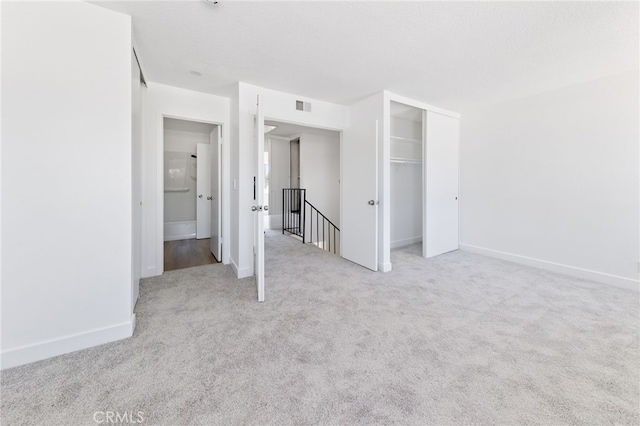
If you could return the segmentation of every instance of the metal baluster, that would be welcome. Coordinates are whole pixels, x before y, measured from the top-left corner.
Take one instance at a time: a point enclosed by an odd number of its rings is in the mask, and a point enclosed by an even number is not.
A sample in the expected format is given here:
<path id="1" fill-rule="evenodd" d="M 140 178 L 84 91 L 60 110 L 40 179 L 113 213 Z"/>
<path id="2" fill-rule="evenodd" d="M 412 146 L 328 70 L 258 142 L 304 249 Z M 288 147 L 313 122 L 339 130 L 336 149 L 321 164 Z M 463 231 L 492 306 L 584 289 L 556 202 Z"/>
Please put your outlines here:
<path id="1" fill-rule="evenodd" d="M 326 249 L 325 246 L 325 220 L 326 220 L 323 215 L 323 223 L 322 221 L 323 225 L 322 224 L 323 231 L 323 250 Z"/>

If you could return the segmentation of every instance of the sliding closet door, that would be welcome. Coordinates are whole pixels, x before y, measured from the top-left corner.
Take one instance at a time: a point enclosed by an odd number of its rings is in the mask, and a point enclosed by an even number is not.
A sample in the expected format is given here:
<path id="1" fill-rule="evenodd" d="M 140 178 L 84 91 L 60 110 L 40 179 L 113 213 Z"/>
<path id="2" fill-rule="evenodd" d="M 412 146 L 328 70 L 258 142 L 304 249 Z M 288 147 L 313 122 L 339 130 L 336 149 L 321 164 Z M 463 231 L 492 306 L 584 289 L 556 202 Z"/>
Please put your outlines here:
<path id="1" fill-rule="evenodd" d="M 458 249 L 458 154 L 459 132 L 459 119 L 428 111 L 426 115 L 426 156 L 425 160 L 426 172 L 425 198 L 426 202 L 425 219 L 426 248 L 425 257 L 430 257 Z"/>

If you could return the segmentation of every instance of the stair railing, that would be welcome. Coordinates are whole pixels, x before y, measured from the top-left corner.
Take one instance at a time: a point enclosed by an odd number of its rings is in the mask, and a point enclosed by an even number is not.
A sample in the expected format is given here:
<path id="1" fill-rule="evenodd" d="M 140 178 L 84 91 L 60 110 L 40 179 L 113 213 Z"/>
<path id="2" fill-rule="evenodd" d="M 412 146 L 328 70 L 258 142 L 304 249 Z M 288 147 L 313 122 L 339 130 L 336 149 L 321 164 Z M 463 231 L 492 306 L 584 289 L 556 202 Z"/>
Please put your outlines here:
<path id="1" fill-rule="evenodd" d="M 290 188 L 285 188 L 283 191 L 283 223 L 282 227 L 283 233 L 287 232 L 290 234 L 301 237 L 305 244 L 305 211 L 304 207 L 306 199 L 306 189 Z"/>
<path id="2" fill-rule="evenodd" d="M 340 229 L 334 224 L 312 204 L 305 200 L 305 210 L 309 209 L 309 212 L 304 215 L 309 218 L 310 225 L 309 228 L 309 237 L 305 239 L 307 243 L 313 244 L 322 249 L 336 254 L 340 254 L 339 246 L 340 236 Z"/>
<path id="3" fill-rule="evenodd" d="M 301 237 L 303 243 L 308 244 L 312 244 L 322 249 L 340 255 L 340 229 L 311 203 L 306 200 L 306 189 L 290 188 L 283 188 L 283 219 L 282 232 Z"/>

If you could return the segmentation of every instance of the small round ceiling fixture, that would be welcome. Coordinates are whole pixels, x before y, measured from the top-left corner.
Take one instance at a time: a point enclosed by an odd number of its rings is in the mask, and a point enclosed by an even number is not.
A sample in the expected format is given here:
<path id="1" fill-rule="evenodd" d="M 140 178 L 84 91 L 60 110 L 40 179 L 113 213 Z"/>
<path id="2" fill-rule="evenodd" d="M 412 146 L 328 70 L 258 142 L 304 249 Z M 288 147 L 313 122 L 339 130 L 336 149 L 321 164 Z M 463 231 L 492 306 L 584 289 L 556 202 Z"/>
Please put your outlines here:
<path id="1" fill-rule="evenodd" d="M 192 75 L 198 77 L 202 76 L 202 73 L 194 70 L 191 70 L 190 73 Z"/>

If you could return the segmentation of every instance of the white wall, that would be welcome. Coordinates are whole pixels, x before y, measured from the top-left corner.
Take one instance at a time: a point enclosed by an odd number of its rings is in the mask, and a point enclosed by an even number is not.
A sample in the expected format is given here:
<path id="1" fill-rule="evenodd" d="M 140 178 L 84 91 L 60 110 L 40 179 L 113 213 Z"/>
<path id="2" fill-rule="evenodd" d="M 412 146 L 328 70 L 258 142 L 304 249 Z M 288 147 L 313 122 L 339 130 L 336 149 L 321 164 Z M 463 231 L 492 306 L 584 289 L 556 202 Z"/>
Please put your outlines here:
<path id="1" fill-rule="evenodd" d="M 198 123 L 182 121 L 181 129 L 172 129 L 166 124 L 169 119 L 165 118 L 164 139 L 164 188 L 175 189 L 179 187 L 189 189 L 185 192 L 164 192 L 164 222 L 179 221 L 196 221 L 196 176 L 197 160 L 190 155 L 196 155 L 198 144 L 210 144 L 210 132 L 214 129 L 214 125 L 205 125 Z M 173 166 L 184 166 L 184 175 L 172 180 L 168 169 Z"/>
<path id="2" fill-rule="evenodd" d="M 423 164 L 392 162 L 390 166 L 390 237 L 391 248 L 399 247 L 422 241 L 423 231 Z M 416 115 L 420 117 L 419 121 L 396 117 L 390 116 L 391 136 L 419 140 L 423 140 L 422 129 L 422 110 L 417 110 Z M 422 160 L 423 144 L 390 139 L 390 157 L 418 160 Z"/>
<path id="3" fill-rule="evenodd" d="M 171 151 L 164 150 L 164 222 L 185 221 L 196 221 L 196 172 L 197 168 L 196 159 L 191 157 L 190 153 Z"/>
<path id="4" fill-rule="evenodd" d="M 144 179 L 146 183 L 143 192 L 143 218 L 142 277 L 161 275 L 163 271 L 163 252 L 164 214 L 162 205 L 164 200 L 163 145 L 163 118 L 166 117 L 219 124 L 223 125 L 222 168 L 222 225 L 223 249 L 222 262 L 228 265 L 230 252 L 228 243 L 230 218 L 229 185 L 229 150 L 230 130 L 229 99 L 217 96 L 149 82 L 147 92 L 147 117 L 144 154 Z"/>
<path id="5" fill-rule="evenodd" d="M 187 131 L 168 129 L 164 128 L 164 151 L 182 152 L 196 155 L 196 147 L 198 143 L 203 143 L 210 144 L 209 133 L 194 131 Z M 214 128 L 212 125 L 210 131 Z"/>
<path id="6" fill-rule="evenodd" d="M 301 187 L 306 189 L 306 199 L 339 228 L 340 224 L 340 134 L 336 132 L 332 135 L 324 135 L 301 133 L 300 138 L 300 161 Z"/>
<path id="7" fill-rule="evenodd" d="M 348 108 L 344 106 L 311 99 L 259 87 L 240 82 L 238 86 L 237 109 L 235 97 L 231 100 L 233 106 L 232 121 L 238 121 L 238 134 L 232 134 L 231 180 L 237 183 L 236 189 L 232 189 L 231 234 L 232 232 L 231 263 L 239 277 L 251 276 L 253 272 L 253 215 L 251 208 L 253 197 L 253 179 L 255 167 L 253 156 L 254 146 L 254 119 L 257 95 L 261 94 L 265 119 L 341 131 L 346 126 L 348 119 Z M 295 110 L 295 100 L 300 100 L 312 103 L 312 111 L 306 112 Z"/>
<path id="8" fill-rule="evenodd" d="M 391 249 L 422 241 L 423 229 L 422 223 L 423 217 L 422 193 L 423 189 L 423 171 L 422 164 L 404 163 L 392 163 L 390 167 L 390 185 L 391 191 L 390 196 L 391 206 L 390 210 L 391 218 L 390 239 Z"/>
<path id="9" fill-rule="evenodd" d="M 639 232 L 639 115 L 638 70 L 521 99 L 464 114 L 461 123 L 461 204 L 460 211 L 461 247 L 626 287 L 638 288 Z"/>
<path id="10" fill-rule="evenodd" d="M 5 2 L 2 6 L 2 149 L 2 266 L 2 367 L 6 368 L 127 337 L 132 334 L 132 107 L 131 22 L 129 17 L 83 2 Z"/>
<path id="11" fill-rule="evenodd" d="M 269 229 L 281 229 L 282 225 L 282 218 L 283 188 L 290 188 L 289 180 L 290 168 L 290 141 L 284 138 L 267 136 L 265 140 L 265 146 L 269 154 L 270 175 L 269 190 L 269 209 L 265 226 Z"/>

